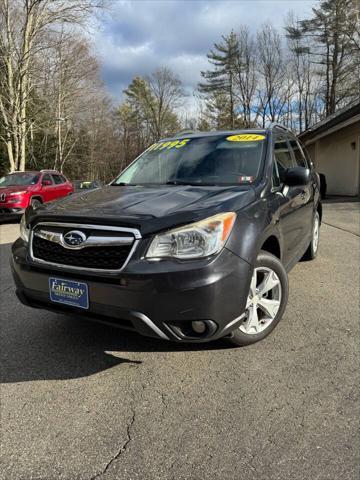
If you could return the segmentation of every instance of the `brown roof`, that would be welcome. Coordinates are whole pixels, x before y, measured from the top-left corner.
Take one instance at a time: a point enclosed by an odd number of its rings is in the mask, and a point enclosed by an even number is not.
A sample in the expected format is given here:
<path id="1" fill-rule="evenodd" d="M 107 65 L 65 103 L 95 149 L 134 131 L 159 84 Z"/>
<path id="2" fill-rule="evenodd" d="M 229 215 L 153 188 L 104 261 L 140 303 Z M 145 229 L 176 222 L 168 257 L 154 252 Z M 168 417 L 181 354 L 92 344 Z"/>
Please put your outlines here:
<path id="1" fill-rule="evenodd" d="M 308 141 L 312 138 L 330 129 L 347 120 L 360 114 L 360 101 L 353 102 L 317 123 L 299 135 L 302 141 Z"/>

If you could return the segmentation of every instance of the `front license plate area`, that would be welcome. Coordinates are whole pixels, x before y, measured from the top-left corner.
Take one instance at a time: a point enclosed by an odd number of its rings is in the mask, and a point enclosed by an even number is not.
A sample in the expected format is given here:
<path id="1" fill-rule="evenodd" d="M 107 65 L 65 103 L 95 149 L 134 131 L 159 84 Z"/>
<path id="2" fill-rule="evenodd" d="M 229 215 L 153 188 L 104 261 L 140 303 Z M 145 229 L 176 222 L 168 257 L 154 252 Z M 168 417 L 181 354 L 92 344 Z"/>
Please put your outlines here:
<path id="1" fill-rule="evenodd" d="M 57 278 L 49 277 L 49 285 L 50 301 L 63 304 L 73 306 L 84 309 L 89 309 L 89 304 L 88 285 L 85 283 L 69 280 Z"/>

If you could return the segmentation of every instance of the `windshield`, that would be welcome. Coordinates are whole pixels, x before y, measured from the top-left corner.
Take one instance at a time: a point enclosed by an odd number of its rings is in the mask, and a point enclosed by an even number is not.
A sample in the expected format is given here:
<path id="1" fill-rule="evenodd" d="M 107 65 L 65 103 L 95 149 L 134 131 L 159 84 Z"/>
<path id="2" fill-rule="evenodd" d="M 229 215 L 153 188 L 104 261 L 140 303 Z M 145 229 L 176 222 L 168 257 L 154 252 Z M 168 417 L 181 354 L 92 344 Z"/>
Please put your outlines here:
<path id="1" fill-rule="evenodd" d="M 9 186 L 18 186 L 35 185 L 39 179 L 39 175 L 36 175 L 32 173 L 13 173 L 15 174 L 10 174 L 0 178 L 0 187 Z"/>
<path id="2" fill-rule="evenodd" d="M 153 145 L 147 150 L 122 173 L 111 185 L 137 184 L 135 185 L 158 184 L 234 185 L 254 182 L 258 176 L 262 159 L 266 136 L 248 133 L 228 136 L 220 135 L 197 138 L 182 138 L 159 142 Z"/>

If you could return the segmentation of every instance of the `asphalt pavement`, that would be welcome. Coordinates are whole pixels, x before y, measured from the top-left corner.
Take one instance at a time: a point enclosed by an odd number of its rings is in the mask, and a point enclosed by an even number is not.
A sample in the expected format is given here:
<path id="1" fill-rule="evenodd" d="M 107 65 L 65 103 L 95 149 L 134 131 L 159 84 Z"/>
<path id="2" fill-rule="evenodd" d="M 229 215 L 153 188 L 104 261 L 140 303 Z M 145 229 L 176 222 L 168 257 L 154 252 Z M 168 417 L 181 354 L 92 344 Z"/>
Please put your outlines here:
<path id="1" fill-rule="evenodd" d="M 1 295 L 0 299 L 1 333 L 1 426 L 2 438 L 0 480 L 93 480 L 97 479 L 188 480 L 358 480 L 360 467 L 359 404 L 359 262 L 360 240 L 356 229 L 359 225 L 359 203 L 343 204 L 341 208 L 330 203 L 325 205 L 319 255 L 316 261 L 299 263 L 290 274 L 290 297 L 285 316 L 273 333 L 262 342 L 246 348 L 234 348 L 221 341 L 212 344 L 187 346 L 158 341 L 88 322 L 22 306 L 16 298 L 8 264 L 11 244 L 18 234 L 18 224 L 0 225 Z"/>

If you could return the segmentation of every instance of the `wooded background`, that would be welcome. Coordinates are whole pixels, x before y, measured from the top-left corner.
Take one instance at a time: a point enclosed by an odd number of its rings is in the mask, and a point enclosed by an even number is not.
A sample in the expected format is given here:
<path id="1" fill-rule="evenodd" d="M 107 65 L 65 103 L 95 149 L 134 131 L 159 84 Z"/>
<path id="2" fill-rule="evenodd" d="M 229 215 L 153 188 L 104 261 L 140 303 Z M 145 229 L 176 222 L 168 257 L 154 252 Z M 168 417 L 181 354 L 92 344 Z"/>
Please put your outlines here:
<path id="1" fill-rule="evenodd" d="M 282 29 L 278 30 L 267 22 L 254 34 L 248 26 L 234 24 L 233 31 L 227 32 L 208 49 L 209 69 L 201 73 L 202 81 L 192 94 L 184 90 L 181 80 L 165 65 L 145 77 L 135 77 L 123 93 L 123 100 L 119 106 L 110 98 L 100 77 L 101 61 L 95 57 L 86 29 L 97 10 L 106 7 L 101 0 L 0 0 L 0 174 L 18 170 L 52 168 L 61 170 L 72 179 L 110 180 L 145 148 L 160 138 L 184 129 L 205 130 L 262 127 L 272 121 L 279 122 L 299 133 L 343 106 L 360 99 L 360 0 L 322 0 L 309 18 L 298 19 L 289 14 Z M 183 105 L 189 105 L 189 95 L 193 95 L 194 108 L 189 113 Z"/>

